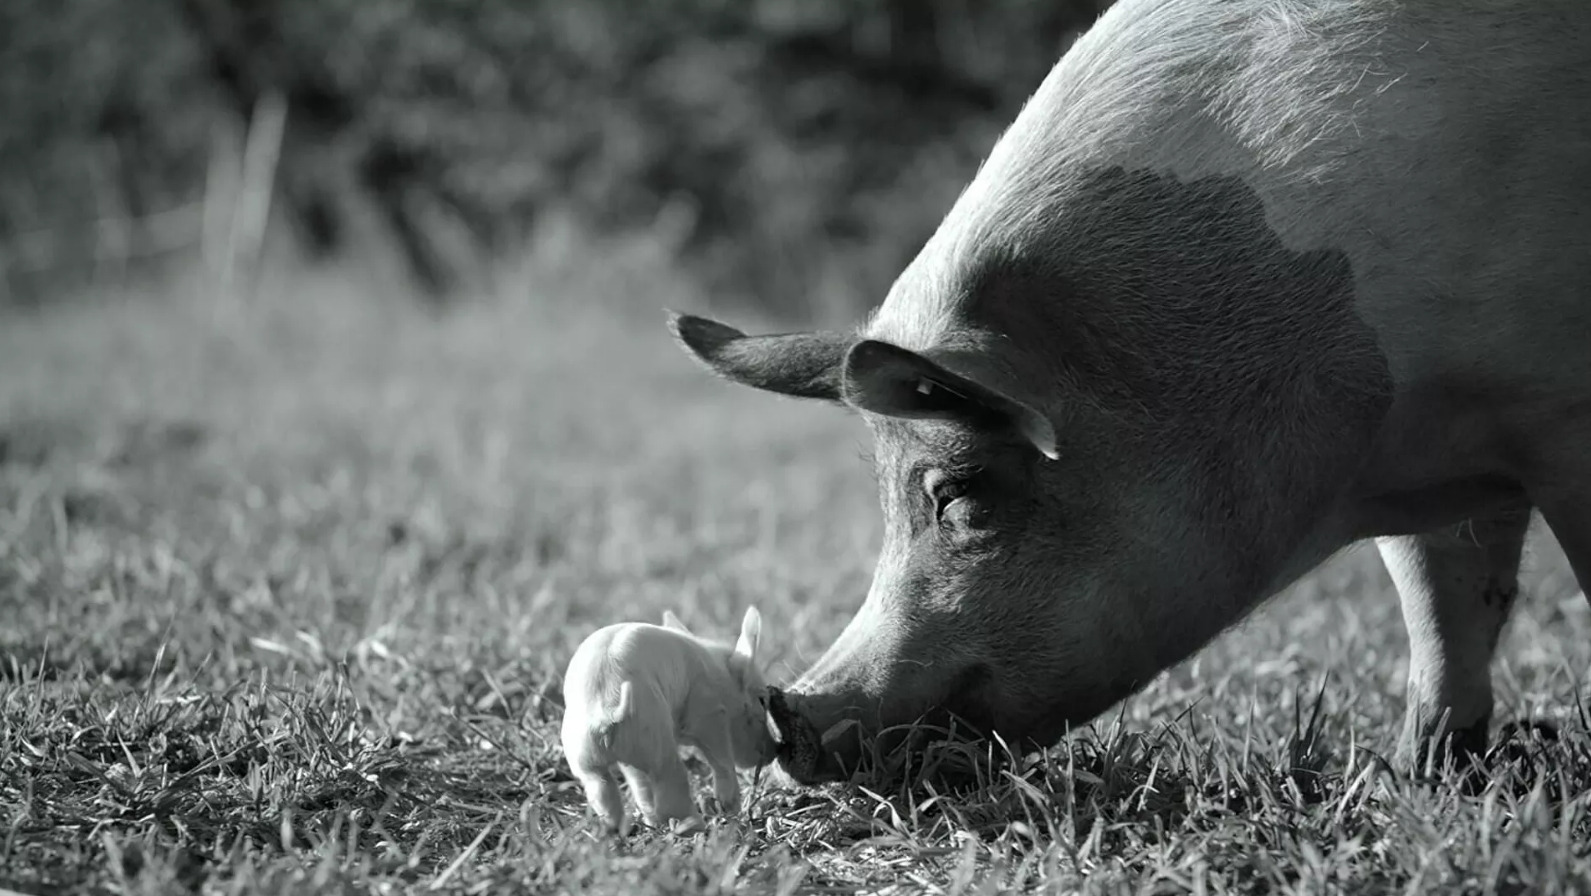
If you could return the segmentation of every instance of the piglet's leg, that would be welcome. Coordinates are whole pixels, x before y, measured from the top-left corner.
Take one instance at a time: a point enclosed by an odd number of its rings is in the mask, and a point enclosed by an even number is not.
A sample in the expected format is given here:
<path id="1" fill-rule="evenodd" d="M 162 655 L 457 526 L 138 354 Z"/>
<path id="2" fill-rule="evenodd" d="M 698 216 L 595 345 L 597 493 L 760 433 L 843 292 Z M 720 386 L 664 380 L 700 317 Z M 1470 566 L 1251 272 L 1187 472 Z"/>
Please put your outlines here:
<path id="1" fill-rule="evenodd" d="M 731 763 L 711 757 L 709 762 L 713 778 L 714 793 L 723 811 L 728 814 L 734 814 L 739 810 L 740 787 L 736 771 Z"/>
<path id="2" fill-rule="evenodd" d="M 588 803 L 609 829 L 620 830 L 624 825 L 624 811 L 623 798 L 611 770 L 605 768 L 600 770 L 582 771 L 579 775 Z"/>
<path id="3" fill-rule="evenodd" d="M 624 764 L 619 766 L 627 782 L 631 795 L 635 802 L 640 815 L 651 825 L 658 826 L 654 781 L 648 773 L 635 766 Z"/>
<path id="4" fill-rule="evenodd" d="M 724 813 L 733 814 L 739 809 L 740 786 L 733 763 L 729 731 L 723 726 L 711 726 L 694 740 L 694 744 L 711 769 L 713 781 L 714 794 Z"/>
<path id="5" fill-rule="evenodd" d="M 656 826 L 663 827 L 672 820 L 689 818 L 696 814 L 688 773 L 677 752 L 664 759 L 661 767 L 656 770 L 654 778 L 655 791 Z"/>

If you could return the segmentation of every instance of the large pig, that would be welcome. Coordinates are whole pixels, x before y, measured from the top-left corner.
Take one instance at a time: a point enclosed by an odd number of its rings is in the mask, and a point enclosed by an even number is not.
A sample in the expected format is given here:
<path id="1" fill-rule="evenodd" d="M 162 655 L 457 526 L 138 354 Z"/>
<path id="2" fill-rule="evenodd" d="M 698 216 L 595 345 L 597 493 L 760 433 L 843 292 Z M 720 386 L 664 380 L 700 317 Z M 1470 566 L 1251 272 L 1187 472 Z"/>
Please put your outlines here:
<path id="1" fill-rule="evenodd" d="M 889 725 L 956 716 L 1019 745 L 1044 745 L 1112 706 L 1343 547 L 1374 537 L 1400 596 L 1412 657 L 1401 759 L 1431 741 L 1470 752 L 1484 746 L 1493 705 L 1489 661 L 1515 598 L 1521 545 L 1533 508 L 1557 536 L 1582 587 L 1591 585 L 1591 4 L 1581 0 L 1120 0 L 1066 53 L 1002 137 L 935 233 L 860 331 L 751 336 L 701 317 L 675 316 L 671 326 L 690 353 L 726 379 L 771 392 L 839 403 L 860 413 L 875 434 L 885 541 L 867 599 L 834 645 L 790 690 L 791 710 L 816 731 L 860 723 L 786 772 L 804 783 L 832 779 L 858 758 L 859 738 Z"/>

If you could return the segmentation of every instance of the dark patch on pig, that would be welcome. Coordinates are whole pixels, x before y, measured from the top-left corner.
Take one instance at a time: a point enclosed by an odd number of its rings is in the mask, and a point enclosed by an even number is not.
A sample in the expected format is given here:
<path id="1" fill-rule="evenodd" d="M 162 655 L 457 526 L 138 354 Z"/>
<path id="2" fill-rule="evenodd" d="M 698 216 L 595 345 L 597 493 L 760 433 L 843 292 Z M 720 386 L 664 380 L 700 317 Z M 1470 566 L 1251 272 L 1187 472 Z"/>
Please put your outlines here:
<path id="1" fill-rule="evenodd" d="M 1489 582 L 1482 595 L 1484 603 L 1490 608 L 1504 612 L 1510 609 L 1517 598 L 1518 592 L 1517 584 L 1506 582 Z"/>
<path id="2" fill-rule="evenodd" d="M 1354 271 L 1346 252 L 1327 246 L 1297 251 L 1284 244 L 1266 219 L 1266 207 L 1254 189 L 1235 176 L 1211 176 L 1183 182 L 1168 174 L 1114 167 L 1077 173 L 1069 185 L 1048 187 L 1051 205 L 1026 217 L 1015 233 L 990 232 L 964 263 L 962 283 L 971 318 L 1005 336 L 1021 356 L 1028 382 L 1054 382 L 1073 395 L 1086 433 L 1086 405 L 1105 412 L 1111 422 L 1101 437 L 1134 437 L 1152 448 L 1171 479 L 1188 484 L 1178 499 L 1234 552 L 1253 559 L 1222 587 L 1235 593 L 1262 587 L 1371 455 L 1377 430 L 1391 405 L 1395 385 L 1376 333 L 1357 313 Z M 1252 607 L 1259 595 L 1242 593 L 1226 617 L 1200 626 L 1200 644 Z M 1199 645 L 1181 644 L 1158 660 L 1167 667 Z"/>

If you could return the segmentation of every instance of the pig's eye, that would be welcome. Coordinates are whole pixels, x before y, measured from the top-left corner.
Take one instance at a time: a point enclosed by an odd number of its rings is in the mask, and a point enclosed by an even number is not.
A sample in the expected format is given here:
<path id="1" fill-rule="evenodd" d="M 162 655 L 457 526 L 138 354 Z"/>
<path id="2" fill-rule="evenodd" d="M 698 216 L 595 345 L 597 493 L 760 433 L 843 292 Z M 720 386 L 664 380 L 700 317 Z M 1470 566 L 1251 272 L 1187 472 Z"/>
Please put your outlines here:
<path id="1" fill-rule="evenodd" d="M 935 505 L 935 512 L 936 520 L 943 522 L 946 513 L 954 504 L 958 500 L 966 495 L 968 491 L 968 484 L 966 480 L 945 480 L 935 484 L 932 494 Z"/>

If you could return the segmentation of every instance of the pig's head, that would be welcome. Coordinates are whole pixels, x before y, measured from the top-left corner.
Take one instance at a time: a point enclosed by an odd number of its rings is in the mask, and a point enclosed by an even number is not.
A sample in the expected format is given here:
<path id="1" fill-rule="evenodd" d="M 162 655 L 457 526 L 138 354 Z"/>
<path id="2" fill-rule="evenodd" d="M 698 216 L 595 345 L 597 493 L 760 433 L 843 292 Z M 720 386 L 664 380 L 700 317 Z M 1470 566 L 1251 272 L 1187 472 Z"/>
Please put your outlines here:
<path id="1" fill-rule="evenodd" d="M 1336 494 L 1364 456 L 1388 397 L 1385 369 L 1369 332 L 1350 310 L 1351 282 L 1345 260 L 1330 253 L 1293 253 L 1276 242 L 1249 196 L 1223 182 L 1186 187 L 1114 174 L 1101 178 L 1099 221 L 1080 216 L 1065 250 L 953 258 L 953 240 L 935 238 L 861 333 L 811 332 L 753 336 L 699 317 L 674 316 L 671 327 L 690 355 L 727 380 L 775 393 L 836 403 L 861 414 L 872 431 L 885 530 L 882 550 L 867 598 L 835 643 L 788 691 L 788 709 L 812 732 L 843 732 L 783 766 L 799 782 L 844 777 L 869 737 L 893 726 L 958 721 L 1022 747 L 1053 744 L 1070 725 L 1086 722 L 1210 640 L 1268 594 L 1337 546 L 1327 534 Z M 1303 322 L 1289 308 L 1311 309 Z"/>
<path id="2" fill-rule="evenodd" d="M 800 782 L 840 777 L 857 763 L 863 745 L 883 728 L 921 721 L 944 726 L 953 715 L 972 728 L 1043 740 L 1056 738 L 1065 722 L 1089 717 L 1157 670 L 1158 658 L 1145 651 L 1140 624 L 1114 579 L 1118 568 L 1129 573 L 1138 538 L 1122 538 L 1122 525 L 1108 511 L 1133 499 L 1116 491 L 1132 481 L 1103 472 L 1110 452 L 1087 451 L 1057 436 L 1051 414 L 1041 406 L 992 385 L 992 376 L 952 370 L 951 363 L 880 340 L 820 334 L 749 337 L 701 318 L 678 317 L 673 325 L 691 352 L 732 380 L 781 393 L 834 400 L 862 411 L 873 430 L 886 537 L 870 591 L 857 614 L 825 655 L 789 690 L 789 704 L 810 734 L 831 733 L 822 750 L 803 750 L 804 762 L 783 758 L 786 771 Z M 788 742 L 803 737 L 778 717 Z"/>

